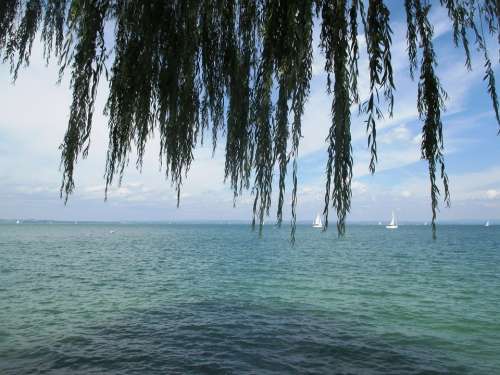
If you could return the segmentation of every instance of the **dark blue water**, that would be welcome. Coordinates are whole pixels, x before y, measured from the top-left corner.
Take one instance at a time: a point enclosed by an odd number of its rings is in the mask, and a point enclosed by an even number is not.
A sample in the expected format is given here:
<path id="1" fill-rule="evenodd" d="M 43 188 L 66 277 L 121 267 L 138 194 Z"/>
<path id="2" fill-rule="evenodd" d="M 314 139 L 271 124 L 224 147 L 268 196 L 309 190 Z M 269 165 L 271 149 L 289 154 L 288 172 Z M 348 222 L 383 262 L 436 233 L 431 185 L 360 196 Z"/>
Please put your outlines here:
<path id="1" fill-rule="evenodd" d="M 346 239 L 338 239 L 334 231 L 323 233 L 308 227 L 298 227 L 296 247 L 289 246 L 289 228 L 266 227 L 261 240 L 244 225 L 0 225 L 0 374 L 56 373 L 85 374 L 247 373 L 388 374 L 500 374 L 500 227 L 439 226 L 437 241 L 433 241 L 428 226 L 401 226 L 396 232 L 377 226 L 349 226 Z"/>

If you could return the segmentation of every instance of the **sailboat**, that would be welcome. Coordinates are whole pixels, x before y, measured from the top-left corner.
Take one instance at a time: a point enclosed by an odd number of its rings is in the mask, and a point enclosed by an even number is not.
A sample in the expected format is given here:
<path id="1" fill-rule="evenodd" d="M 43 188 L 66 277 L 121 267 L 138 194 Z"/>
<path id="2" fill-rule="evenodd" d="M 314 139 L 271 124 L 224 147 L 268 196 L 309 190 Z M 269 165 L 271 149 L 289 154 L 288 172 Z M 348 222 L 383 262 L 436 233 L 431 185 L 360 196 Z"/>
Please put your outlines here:
<path id="1" fill-rule="evenodd" d="M 315 228 L 323 228 L 323 226 L 321 218 L 319 214 L 318 213 L 313 223 L 312 227 Z"/>
<path id="2" fill-rule="evenodd" d="M 388 226 L 387 224 L 386 227 L 388 229 L 397 229 L 398 227 L 396 217 L 394 211 L 392 211 L 392 217 L 391 221 Z"/>
<path id="3" fill-rule="evenodd" d="M 489 227 L 490 225 L 489 219 L 487 222 L 486 220 L 485 227 Z"/>
<path id="4" fill-rule="evenodd" d="M 20 220 L 18 220 L 17 219 L 16 224 L 20 224 Z"/>

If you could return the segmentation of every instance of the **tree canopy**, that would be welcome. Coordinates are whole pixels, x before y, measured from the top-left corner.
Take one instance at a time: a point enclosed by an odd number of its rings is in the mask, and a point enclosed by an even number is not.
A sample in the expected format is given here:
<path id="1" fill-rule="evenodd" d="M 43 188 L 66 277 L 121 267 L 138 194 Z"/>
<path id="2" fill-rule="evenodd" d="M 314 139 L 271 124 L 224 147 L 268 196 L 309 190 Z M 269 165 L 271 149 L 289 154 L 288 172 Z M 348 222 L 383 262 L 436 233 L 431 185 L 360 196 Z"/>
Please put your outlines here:
<path id="1" fill-rule="evenodd" d="M 88 155 L 95 98 L 103 75 L 109 83 L 109 95 L 105 109 L 109 122 L 109 143 L 105 171 L 106 187 L 122 177 L 133 148 L 137 153 L 136 166 L 141 169 L 146 144 L 155 134 L 160 140 L 160 162 L 178 194 L 191 164 L 195 147 L 202 142 L 204 133 L 211 131 L 214 150 L 221 133 L 225 136 L 225 177 L 237 197 L 246 188 L 254 193 L 253 224 L 262 227 L 265 215 L 269 215 L 275 167 L 278 181 L 277 223 L 282 222 L 287 170 L 292 164 L 292 239 L 295 231 L 297 192 L 297 160 L 301 135 L 301 121 L 310 88 L 313 58 L 313 29 L 315 22 L 320 27 L 320 48 L 325 57 L 326 87 L 331 97 L 331 126 L 326 140 L 328 145 L 324 207 L 324 221 L 327 228 L 331 206 L 336 211 L 338 232 L 342 236 L 351 203 L 352 158 L 351 135 L 351 114 L 353 106 L 358 106 L 360 115 L 364 116 L 371 159 L 368 169 L 375 173 L 377 158 L 376 126 L 383 115 L 392 116 L 395 90 L 391 60 L 392 33 L 390 13 L 385 0 L 1 0 L 0 5 L 0 53 L 3 61 L 10 64 L 12 77 L 16 80 L 20 67 L 28 65 L 35 36 L 41 37 L 47 62 L 54 56 L 62 74 L 69 69 L 71 76 L 72 100 L 67 130 L 61 145 L 62 196 L 66 201 L 75 188 L 74 169 L 79 158 Z M 417 107 L 422 126 L 421 157 L 427 161 L 429 169 L 433 235 L 440 192 L 438 180 L 442 181 L 444 202 L 449 205 L 450 197 L 443 153 L 442 115 L 447 95 L 436 73 L 437 58 L 433 47 L 433 27 L 428 16 L 432 7 L 445 7 L 452 27 L 454 44 L 464 49 L 466 68 L 471 69 L 471 45 L 481 52 L 484 62 L 484 77 L 498 124 L 500 120 L 494 70 L 486 43 L 491 35 L 500 44 L 499 20 L 500 6 L 498 0 L 406 0 L 400 4 L 406 10 L 409 72 L 418 82 Z M 362 99 L 358 91 L 359 59 L 365 53 L 369 63 L 369 95 Z M 365 38 L 366 50 L 360 50 L 360 38 Z M 113 38 L 105 37 L 107 30 L 113 30 Z"/>

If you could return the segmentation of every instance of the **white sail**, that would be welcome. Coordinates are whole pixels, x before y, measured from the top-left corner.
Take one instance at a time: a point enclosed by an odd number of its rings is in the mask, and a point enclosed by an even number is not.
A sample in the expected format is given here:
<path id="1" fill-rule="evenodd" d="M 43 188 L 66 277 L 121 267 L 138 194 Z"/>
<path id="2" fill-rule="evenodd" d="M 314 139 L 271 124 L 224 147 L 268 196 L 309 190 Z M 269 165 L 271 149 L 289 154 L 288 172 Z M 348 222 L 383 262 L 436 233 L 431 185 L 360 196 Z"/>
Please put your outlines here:
<path id="1" fill-rule="evenodd" d="M 315 228 L 321 228 L 323 227 L 321 217 L 318 213 L 314 221 L 312 226 Z"/>
<path id="2" fill-rule="evenodd" d="M 489 221 L 486 221 L 485 226 L 488 227 L 489 227 L 490 223 Z"/>
<path id="3" fill-rule="evenodd" d="M 392 211 L 392 215 L 391 222 L 385 227 L 389 229 L 394 229 L 398 228 L 397 220 L 394 211 Z"/>

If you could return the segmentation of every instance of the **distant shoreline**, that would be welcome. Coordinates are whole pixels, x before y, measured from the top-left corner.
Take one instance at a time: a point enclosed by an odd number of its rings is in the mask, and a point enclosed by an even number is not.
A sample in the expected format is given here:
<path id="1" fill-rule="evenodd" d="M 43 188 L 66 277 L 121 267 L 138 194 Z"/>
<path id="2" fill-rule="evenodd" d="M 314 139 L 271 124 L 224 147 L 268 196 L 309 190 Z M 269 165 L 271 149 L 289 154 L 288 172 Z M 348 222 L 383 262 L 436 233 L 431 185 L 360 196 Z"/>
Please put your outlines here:
<path id="1" fill-rule="evenodd" d="M 54 224 L 73 225 L 77 224 L 84 225 L 251 225 L 251 222 L 242 220 L 183 220 L 171 221 L 167 220 L 155 221 L 117 221 L 77 220 L 61 220 L 39 219 L 24 219 L 0 219 L 0 225 L 5 224 L 16 224 L 17 220 L 22 224 Z M 471 226 L 484 225 L 485 220 L 443 220 L 436 225 L 458 225 Z M 347 222 L 347 225 L 362 226 L 379 226 L 387 224 L 385 220 L 372 220 L 368 221 L 357 221 Z M 423 221 L 411 220 L 413 221 L 400 221 L 398 225 L 405 226 L 426 226 Z M 311 221 L 302 220 L 297 222 L 298 226 L 311 226 Z M 489 219 L 491 227 L 495 225 L 500 219 Z M 272 226 L 276 225 L 274 221 L 270 221 L 264 224 L 266 226 Z M 285 227 L 289 226 L 289 222 L 284 220 L 281 226 Z"/>

